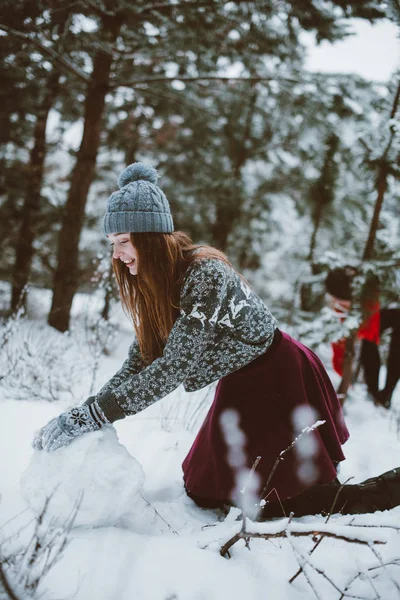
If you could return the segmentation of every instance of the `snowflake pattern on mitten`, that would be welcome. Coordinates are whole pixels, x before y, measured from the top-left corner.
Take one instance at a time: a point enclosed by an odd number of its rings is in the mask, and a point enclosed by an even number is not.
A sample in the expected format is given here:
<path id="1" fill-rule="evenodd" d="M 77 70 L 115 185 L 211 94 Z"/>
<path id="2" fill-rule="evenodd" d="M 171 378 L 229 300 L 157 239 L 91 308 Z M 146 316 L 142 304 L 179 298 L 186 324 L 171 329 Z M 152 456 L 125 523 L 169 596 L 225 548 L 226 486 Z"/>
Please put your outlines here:
<path id="1" fill-rule="evenodd" d="M 87 433 L 96 431 L 105 425 L 109 422 L 95 400 L 91 405 L 85 404 L 75 407 L 53 419 L 36 434 L 33 441 L 33 447 L 37 450 L 44 450 L 48 452 L 52 452 L 70 444 L 73 439 Z"/>

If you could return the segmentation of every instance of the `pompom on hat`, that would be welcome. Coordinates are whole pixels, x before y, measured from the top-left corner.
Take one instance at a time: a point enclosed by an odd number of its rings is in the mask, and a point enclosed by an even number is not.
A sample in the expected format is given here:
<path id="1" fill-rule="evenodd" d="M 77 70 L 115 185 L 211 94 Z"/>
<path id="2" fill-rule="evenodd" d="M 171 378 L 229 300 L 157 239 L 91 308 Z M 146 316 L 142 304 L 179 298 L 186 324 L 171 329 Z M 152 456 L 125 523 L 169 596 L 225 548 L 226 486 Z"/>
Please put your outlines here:
<path id="1" fill-rule="evenodd" d="M 111 194 L 107 201 L 106 213 L 103 220 L 103 231 L 104 235 L 116 233 L 141 232 L 149 232 L 172 233 L 174 229 L 169 203 L 165 195 L 156 183 L 159 176 L 157 171 L 154 167 L 138 162 L 130 165 L 123 170 L 118 179 L 119 190 Z"/>

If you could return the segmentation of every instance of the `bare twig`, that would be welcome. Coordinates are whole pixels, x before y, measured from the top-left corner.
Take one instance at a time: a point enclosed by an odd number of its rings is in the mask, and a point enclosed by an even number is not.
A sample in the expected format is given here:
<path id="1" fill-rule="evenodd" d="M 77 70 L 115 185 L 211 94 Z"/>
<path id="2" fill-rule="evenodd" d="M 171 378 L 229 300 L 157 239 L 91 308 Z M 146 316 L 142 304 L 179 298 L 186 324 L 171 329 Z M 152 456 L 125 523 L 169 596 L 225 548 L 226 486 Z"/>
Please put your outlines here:
<path id="1" fill-rule="evenodd" d="M 155 513 L 168 527 L 175 535 L 179 535 L 179 534 L 165 519 L 150 502 L 150 501 L 146 499 L 143 495 L 144 494 L 140 494 L 140 495 L 145 502 Z"/>
<path id="2" fill-rule="evenodd" d="M 395 566 L 400 567 L 400 559 L 394 559 L 394 560 L 383 563 L 383 562 L 379 565 L 372 567 L 371 567 L 366 571 L 371 572 L 372 572 L 385 567 L 390 566 Z M 365 576 L 365 572 L 359 572 L 346 586 L 344 589 L 343 593 L 340 597 L 339 600 L 343 600 L 344 596 L 348 596 L 347 592 L 355 581 L 359 578 L 363 576 Z"/>
<path id="3" fill-rule="evenodd" d="M 304 428 L 301 432 L 293 441 L 289 446 L 280 453 L 276 460 L 270 473 L 266 483 L 261 494 L 262 498 L 265 500 L 268 493 L 268 489 L 273 476 L 280 462 L 284 460 L 284 456 L 298 443 L 298 441 L 325 423 L 325 421 L 318 421 L 311 426 Z"/>
<path id="4" fill-rule="evenodd" d="M 333 512 L 337 502 L 337 500 L 341 491 L 346 484 L 353 478 L 349 477 L 343 484 L 341 484 L 335 496 L 328 515 L 324 523 L 328 523 L 329 520 Z M 296 578 L 300 575 L 302 571 L 302 567 L 300 567 L 300 568 L 289 580 L 290 584 L 294 582 Z M 317 541 L 314 546 L 311 550 L 309 554 L 311 555 L 317 548 L 322 541 L 323 540 L 323 536 L 321 536 Z"/>
<path id="5" fill-rule="evenodd" d="M 398 592 L 400 593 L 400 587 L 398 583 L 393 579 L 387 569 L 387 565 L 383 562 L 382 558 L 376 549 L 372 546 L 370 546 L 371 551 L 378 560 L 382 568 L 386 573 L 389 579 L 393 584 Z"/>
<path id="6" fill-rule="evenodd" d="M 22 600 L 22 598 L 16 595 L 8 579 L 4 569 L 4 563 L 1 559 L 0 562 L 0 583 L 6 593 L 9 600 Z"/>
<path id="7" fill-rule="evenodd" d="M 300 565 L 301 570 L 303 573 L 308 583 L 317 599 L 321 600 L 321 598 L 317 591 L 316 587 L 312 582 L 307 572 L 306 567 L 309 567 L 319 575 L 323 577 L 333 588 L 343 596 L 344 595 L 349 598 L 364 600 L 359 596 L 354 595 L 350 594 L 346 594 L 326 573 L 326 572 L 312 564 L 295 546 L 292 542 L 289 536 L 289 542 L 296 557 Z"/>

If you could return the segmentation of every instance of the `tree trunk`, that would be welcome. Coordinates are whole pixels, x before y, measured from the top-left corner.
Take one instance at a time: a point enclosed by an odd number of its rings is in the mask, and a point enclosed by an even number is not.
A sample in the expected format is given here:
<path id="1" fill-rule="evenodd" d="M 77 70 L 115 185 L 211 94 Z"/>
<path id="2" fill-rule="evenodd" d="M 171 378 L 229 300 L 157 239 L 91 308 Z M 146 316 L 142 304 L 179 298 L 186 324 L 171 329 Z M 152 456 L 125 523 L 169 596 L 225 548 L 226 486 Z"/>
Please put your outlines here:
<path id="1" fill-rule="evenodd" d="M 387 186 L 388 165 L 384 161 L 380 166 L 377 178 L 377 198 L 374 209 L 373 217 L 371 223 L 368 237 L 363 256 L 363 261 L 366 261 L 372 258 L 374 244 L 379 223 L 380 212 L 383 204 L 384 196 Z"/>
<path id="2" fill-rule="evenodd" d="M 387 162 L 387 157 L 394 137 L 395 131 L 393 126 L 391 130 L 391 134 L 386 148 L 382 156 L 377 176 L 377 199 L 375 204 L 373 216 L 370 227 L 369 233 L 362 260 L 366 261 L 372 258 L 374 244 L 379 223 L 379 219 L 380 213 L 383 203 L 385 192 L 387 188 L 387 180 L 389 172 L 389 166 Z M 390 119 L 394 119 L 397 112 L 400 99 L 400 84 L 399 82 L 391 110 Z"/>
<path id="3" fill-rule="evenodd" d="M 356 336 L 357 332 L 352 332 L 346 340 L 345 349 L 344 361 L 343 366 L 343 373 L 341 381 L 337 390 L 338 397 L 340 402 L 342 406 L 346 398 L 348 390 L 352 382 L 353 370 L 353 364 L 355 349 L 355 344 Z"/>
<path id="4" fill-rule="evenodd" d="M 101 318 L 108 322 L 109 319 L 110 312 L 111 306 L 111 302 L 114 296 L 114 287 L 113 283 L 114 279 L 112 260 L 111 259 L 104 288 L 104 303 L 103 308 L 101 314 Z"/>
<path id="5" fill-rule="evenodd" d="M 383 203 L 385 192 L 387 188 L 387 181 L 389 170 L 388 156 L 394 137 L 395 131 L 394 126 L 391 129 L 391 134 L 387 145 L 381 157 L 377 177 L 377 198 L 371 223 L 367 242 L 364 251 L 362 259 L 363 262 L 371 259 L 373 254 L 373 249 L 379 222 L 380 213 Z M 346 341 L 344 368 L 341 382 L 337 391 L 342 404 L 346 398 L 347 392 L 352 380 L 356 332 L 354 332 Z M 399 82 L 392 107 L 390 119 L 394 119 L 398 108 L 400 97 L 400 82 Z"/>
<path id="6" fill-rule="evenodd" d="M 313 218 L 314 223 L 314 227 L 312 233 L 310 241 L 310 245 L 308 258 L 308 262 L 312 265 L 314 262 L 314 254 L 316 246 L 317 235 L 319 230 L 322 218 L 323 208 L 323 204 L 322 200 L 317 203 L 317 206 L 315 207 L 314 220 Z"/>
<path id="7" fill-rule="evenodd" d="M 40 210 L 41 192 L 46 151 L 46 128 L 50 110 L 58 93 L 60 73 L 56 68 L 49 77 L 45 93 L 38 112 L 34 134 L 34 145 L 31 152 L 27 175 L 28 179 L 26 196 L 23 205 L 20 225 L 15 247 L 16 254 L 12 280 L 12 289 L 11 310 L 13 311 L 26 300 L 22 296 L 29 279 L 34 251 L 34 240 L 36 236 L 36 228 L 37 218 Z"/>
<path id="8" fill-rule="evenodd" d="M 247 142 L 251 139 L 251 133 L 254 115 L 257 103 L 258 93 L 253 83 L 249 90 L 248 108 L 243 127 L 242 134 L 238 140 L 237 135 L 237 123 L 235 123 L 236 127 L 232 127 L 232 121 L 228 121 L 225 131 L 227 137 L 229 151 L 228 152 L 231 161 L 233 178 L 238 183 L 238 192 L 236 195 L 234 186 L 229 192 L 225 191 L 223 200 L 218 202 L 216 208 L 216 221 L 212 229 L 213 243 L 222 250 L 226 251 L 229 237 L 232 233 L 242 214 L 242 206 L 243 200 L 241 197 L 241 172 L 248 159 L 249 152 L 246 146 Z"/>
<path id="9" fill-rule="evenodd" d="M 94 59 L 92 79 L 85 101 L 83 137 L 77 157 L 77 161 L 72 173 L 71 184 L 65 207 L 58 248 L 58 264 L 54 278 L 53 299 L 48 321 L 50 325 L 63 332 L 69 328 L 70 313 L 74 296 L 77 290 L 79 281 L 79 241 L 84 222 L 86 201 L 90 186 L 94 178 L 96 161 L 100 142 L 100 138 L 105 102 L 105 97 L 108 91 L 109 76 L 113 59 L 111 53 L 103 50 L 98 50 Z M 116 40 L 120 27 L 120 21 L 116 19 L 109 19 L 107 42 L 112 43 Z"/>

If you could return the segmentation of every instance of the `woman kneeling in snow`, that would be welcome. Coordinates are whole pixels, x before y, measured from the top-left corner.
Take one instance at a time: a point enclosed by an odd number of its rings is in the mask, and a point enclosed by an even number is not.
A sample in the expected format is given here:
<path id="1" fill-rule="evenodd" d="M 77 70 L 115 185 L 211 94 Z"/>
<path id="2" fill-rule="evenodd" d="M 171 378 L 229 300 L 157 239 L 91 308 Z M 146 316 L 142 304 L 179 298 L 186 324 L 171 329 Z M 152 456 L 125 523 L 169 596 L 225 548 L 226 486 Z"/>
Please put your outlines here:
<path id="1" fill-rule="evenodd" d="M 345 458 L 341 446 L 349 438 L 341 407 L 324 367 L 312 351 L 277 328 L 276 320 L 220 250 L 206 246 L 195 246 L 184 233 L 175 232 L 167 198 L 156 184 L 158 175 L 152 167 L 136 163 L 124 169 L 119 179 L 119 189 L 108 198 L 103 230 L 113 246 L 113 264 L 123 306 L 135 324 L 136 338 L 122 367 L 96 396 L 50 421 L 35 437 L 34 448 L 51 452 L 69 444 L 75 437 L 136 413 L 170 393 L 183 383 L 187 391 L 198 390 L 219 379 L 214 401 L 183 465 L 184 482 L 187 493 L 198 505 L 211 508 L 239 502 L 237 491 L 237 470 L 247 472 L 257 464 L 254 479 L 259 483 L 258 498 L 265 498 L 259 518 L 280 516 L 291 511 L 298 515 L 341 510 L 348 513 L 382 510 L 398 504 L 391 473 L 366 484 L 341 486 L 335 476 L 337 464 Z M 290 446 L 302 429 L 318 420 L 324 423 L 308 432 L 306 445 L 293 446 L 276 465 L 280 453 Z M 242 443 L 236 454 L 225 416 L 236 415 Z"/>

